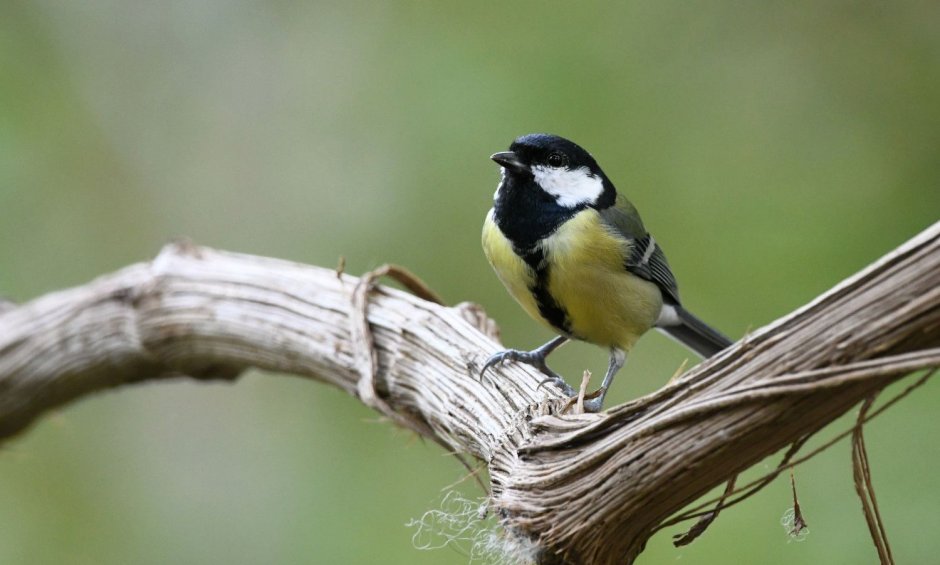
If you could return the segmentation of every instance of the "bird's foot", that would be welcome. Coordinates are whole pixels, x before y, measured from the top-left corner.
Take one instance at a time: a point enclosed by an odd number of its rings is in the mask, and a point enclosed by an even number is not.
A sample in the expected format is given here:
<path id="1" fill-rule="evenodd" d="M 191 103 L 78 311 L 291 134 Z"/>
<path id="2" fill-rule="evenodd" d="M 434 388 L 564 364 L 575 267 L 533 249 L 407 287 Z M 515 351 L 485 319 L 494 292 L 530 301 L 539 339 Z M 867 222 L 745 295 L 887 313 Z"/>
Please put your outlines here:
<path id="1" fill-rule="evenodd" d="M 596 413 L 601 411 L 606 393 L 607 392 L 605 388 L 601 388 L 584 396 L 583 407 L 585 413 Z"/>
<path id="2" fill-rule="evenodd" d="M 547 354 L 542 348 L 531 351 L 524 351 L 511 349 L 499 352 L 487 359 L 480 372 L 480 378 L 482 378 L 488 368 L 508 362 L 517 362 L 527 364 L 537 369 L 548 377 L 539 383 L 538 388 L 548 383 L 553 383 L 564 391 L 565 394 L 570 396 L 576 394 L 575 390 L 565 382 L 563 378 L 549 368 L 545 360 Z"/>
<path id="3" fill-rule="evenodd" d="M 626 353 L 622 350 L 618 348 L 611 348 L 609 365 L 601 386 L 600 388 L 589 394 L 585 394 L 586 389 L 590 378 L 590 373 L 585 371 L 578 397 L 575 401 L 579 407 L 585 412 L 597 413 L 601 411 L 604 400 L 614 376 L 623 365 L 626 359 Z"/>
<path id="4" fill-rule="evenodd" d="M 562 410 L 563 414 L 575 407 L 574 414 L 591 413 L 595 413 L 601 410 L 603 402 L 607 389 L 603 386 L 594 392 L 588 393 L 586 391 L 591 375 L 589 371 L 585 370 L 582 379 L 581 385 L 576 395 L 570 398 L 568 402 Z"/>

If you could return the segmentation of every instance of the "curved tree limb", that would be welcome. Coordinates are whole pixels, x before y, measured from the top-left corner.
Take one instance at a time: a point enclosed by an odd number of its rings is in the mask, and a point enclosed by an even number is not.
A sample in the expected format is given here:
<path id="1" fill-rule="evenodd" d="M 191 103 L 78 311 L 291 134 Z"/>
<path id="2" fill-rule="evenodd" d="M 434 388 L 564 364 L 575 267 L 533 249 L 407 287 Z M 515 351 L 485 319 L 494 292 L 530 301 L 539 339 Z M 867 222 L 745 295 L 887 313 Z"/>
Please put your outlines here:
<path id="1" fill-rule="evenodd" d="M 0 312 L 0 439 L 11 438 L 48 410 L 95 391 L 142 381 L 187 376 L 197 379 L 234 379 L 249 366 L 298 375 L 336 385 L 398 422 L 450 448 L 482 459 L 490 467 L 492 506 L 510 533 L 537 541 L 543 552 L 539 561 L 598 564 L 632 562 L 659 524 L 712 488 L 775 451 L 812 434 L 862 400 L 914 370 L 940 366 L 940 222 L 800 310 L 756 332 L 652 394 L 599 414 L 563 415 L 566 400 L 551 386 L 536 390 L 541 376 L 524 366 L 504 366 L 482 384 L 476 376 L 479 364 L 498 349 L 491 323 L 477 306 L 446 308 L 387 287 L 357 287 L 359 279 L 330 270 L 174 243 L 151 262 L 132 266 L 73 289 L 54 293 Z M 355 324 L 367 302 L 367 324 Z"/>

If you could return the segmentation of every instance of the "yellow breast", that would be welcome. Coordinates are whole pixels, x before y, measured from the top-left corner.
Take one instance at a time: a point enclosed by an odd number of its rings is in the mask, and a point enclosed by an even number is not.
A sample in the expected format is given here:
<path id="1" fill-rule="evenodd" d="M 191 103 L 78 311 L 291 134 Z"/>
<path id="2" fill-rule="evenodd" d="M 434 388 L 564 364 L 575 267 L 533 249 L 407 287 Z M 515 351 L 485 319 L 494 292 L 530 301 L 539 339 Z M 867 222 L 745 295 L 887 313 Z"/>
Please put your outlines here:
<path id="1" fill-rule="evenodd" d="M 500 230 L 493 220 L 493 213 L 491 209 L 484 223 L 482 238 L 483 249 L 487 258 L 500 280 L 514 298 L 532 318 L 555 330 L 541 315 L 536 301 L 530 290 L 535 285 L 536 279 L 535 272 L 514 251 L 511 243 Z"/>
<path id="2" fill-rule="evenodd" d="M 568 327 L 572 336 L 598 345 L 629 350 L 638 338 L 652 327 L 659 315 L 662 305 L 661 293 L 654 284 L 629 273 L 624 268 L 624 259 L 629 253 L 629 242 L 606 227 L 595 210 L 585 209 L 577 214 L 540 242 L 548 270 L 547 291 L 567 315 Z M 487 257 L 502 282 L 531 317 L 551 328 L 551 324 L 543 318 L 531 290 L 537 282 L 537 275 L 514 251 L 510 242 L 493 222 L 491 210 L 484 225 L 483 246 Z"/>
<path id="3" fill-rule="evenodd" d="M 662 295 L 657 286 L 626 271 L 624 265 L 630 249 L 630 242 L 608 228 L 595 209 L 587 209 L 578 213 L 542 242 L 550 269 L 549 276 L 549 292 L 568 314 L 572 332 L 576 337 L 599 345 L 629 350 L 640 336 L 651 328 L 657 319 L 662 307 Z"/>

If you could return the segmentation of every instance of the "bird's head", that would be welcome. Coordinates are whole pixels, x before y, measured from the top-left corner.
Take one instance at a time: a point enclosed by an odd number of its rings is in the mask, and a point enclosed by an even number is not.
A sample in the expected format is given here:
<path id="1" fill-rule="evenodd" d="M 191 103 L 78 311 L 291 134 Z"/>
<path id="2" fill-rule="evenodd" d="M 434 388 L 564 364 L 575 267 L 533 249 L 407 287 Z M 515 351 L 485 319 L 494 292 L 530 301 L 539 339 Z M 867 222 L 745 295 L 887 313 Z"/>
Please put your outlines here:
<path id="1" fill-rule="evenodd" d="M 504 179 L 518 189 L 540 190 L 553 197 L 556 203 L 563 208 L 577 208 L 585 206 L 604 207 L 611 205 L 616 197 L 615 189 L 593 157 L 585 150 L 575 143 L 559 136 L 548 134 L 529 134 L 517 138 L 511 145 L 509 150 L 492 154 L 491 159 L 502 166 Z"/>

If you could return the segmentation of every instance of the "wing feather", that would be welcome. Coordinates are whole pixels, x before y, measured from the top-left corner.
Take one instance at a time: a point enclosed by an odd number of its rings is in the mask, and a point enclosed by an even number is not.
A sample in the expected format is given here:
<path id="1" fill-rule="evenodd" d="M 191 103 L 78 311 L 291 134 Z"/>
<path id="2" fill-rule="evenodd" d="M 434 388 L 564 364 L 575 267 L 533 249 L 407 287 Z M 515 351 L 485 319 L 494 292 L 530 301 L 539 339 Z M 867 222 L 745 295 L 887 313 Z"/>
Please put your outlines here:
<path id="1" fill-rule="evenodd" d="M 657 285 L 667 300 L 679 304 L 680 302 L 677 283 L 663 251 L 643 225 L 636 210 L 629 201 L 618 195 L 615 205 L 600 211 L 601 216 L 608 226 L 631 243 L 630 252 L 624 263 L 624 269 Z"/>

